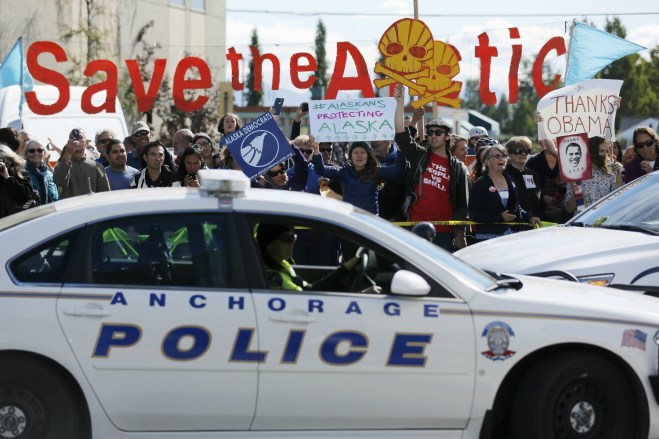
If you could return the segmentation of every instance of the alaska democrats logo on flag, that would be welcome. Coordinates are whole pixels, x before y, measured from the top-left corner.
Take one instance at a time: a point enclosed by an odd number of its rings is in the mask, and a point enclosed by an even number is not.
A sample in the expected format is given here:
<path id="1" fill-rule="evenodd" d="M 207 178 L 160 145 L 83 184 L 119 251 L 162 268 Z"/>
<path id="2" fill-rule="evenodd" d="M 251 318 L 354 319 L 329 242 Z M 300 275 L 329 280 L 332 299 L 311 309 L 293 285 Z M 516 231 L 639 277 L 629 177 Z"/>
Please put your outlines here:
<path id="1" fill-rule="evenodd" d="M 239 130 L 223 137 L 232 156 L 248 178 L 252 179 L 264 173 L 269 169 L 282 162 L 293 154 L 292 148 L 271 113 L 266 112 Z"/>

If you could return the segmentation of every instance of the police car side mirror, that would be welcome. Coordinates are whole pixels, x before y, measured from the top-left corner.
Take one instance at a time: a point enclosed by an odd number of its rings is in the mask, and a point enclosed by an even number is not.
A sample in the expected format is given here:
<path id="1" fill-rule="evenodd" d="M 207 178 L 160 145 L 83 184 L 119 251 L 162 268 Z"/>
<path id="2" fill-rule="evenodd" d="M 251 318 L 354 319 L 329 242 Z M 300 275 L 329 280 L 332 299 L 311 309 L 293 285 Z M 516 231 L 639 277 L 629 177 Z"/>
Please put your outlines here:
<path id="1" fill-rule="evenodd" d="M 391 284 L 391 293 L 400 295 L 411 296 L 426 296 L 432 288 L 424 278 L 417 274 L 407 270 L 398 270 L 393 276 Z"/>

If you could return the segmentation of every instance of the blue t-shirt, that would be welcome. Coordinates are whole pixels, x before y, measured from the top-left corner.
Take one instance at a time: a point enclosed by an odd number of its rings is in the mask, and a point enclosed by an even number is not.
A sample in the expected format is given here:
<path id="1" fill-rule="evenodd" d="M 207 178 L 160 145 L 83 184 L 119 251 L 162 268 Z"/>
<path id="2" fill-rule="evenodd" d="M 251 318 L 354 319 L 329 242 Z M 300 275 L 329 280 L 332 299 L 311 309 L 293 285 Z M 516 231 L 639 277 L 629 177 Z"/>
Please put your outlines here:
<path id="1" fill-rule="evenodd" d="M 130 166 L 127 166 L 124 172 L 117 171 L 108 166 L 105 170 L 109 183 L 111 190 L 129 189 L 130 183 L 134 178 L 134 176 L 140 172 L 139 170 L 134 168 Z"/>

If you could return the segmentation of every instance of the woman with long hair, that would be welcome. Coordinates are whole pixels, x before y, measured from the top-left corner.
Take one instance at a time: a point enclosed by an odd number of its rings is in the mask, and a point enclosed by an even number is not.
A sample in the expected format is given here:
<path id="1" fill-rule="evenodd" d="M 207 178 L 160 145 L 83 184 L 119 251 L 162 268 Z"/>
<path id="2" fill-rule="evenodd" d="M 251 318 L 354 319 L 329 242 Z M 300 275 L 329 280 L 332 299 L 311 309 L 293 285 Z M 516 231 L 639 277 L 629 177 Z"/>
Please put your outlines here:
<path id="1" fill-rule="evenodd" d="M 22 210 L 24 205 L 30 200 L 33 190 L 29 175 L 24 171 L 25 160 L 18 155 L 6 145 L 0 145 L 0 218 L 4 217 Z"/>
<path id="2" fill-rule="evenodd" d="M 56 185 L 53 179 L 53 175 L 51 171 L 47 166 L 46 149 L 40 141 L 32 139 L 26 142 L 23 153 L 26 160 L 25 165 L 25 171 L 29 174 L 33 188 L 39 193 L 41 204 L 47 204 L 58 200 L 59 196 Z"/>
<path id="3" fill-rule="evenodd" d="M 194 144 L 186 148 L 180 156 L 180 165 L 177 170 L 177 178 L 181 184 L 182 187 L 199 187 L 199 182 L 197 176 L 197 172 L 201 169 L 206 169 L 207 167 L 202 151 L 201 146 Z"/>
<path id="4" fill-rule="evenodd" d="M 325 165 L 319 150 L 319 143 L 310 135 L 310 144 L 313 150 L 312 162 L 318 175 L 340 182 L 343 190 L 343 200 L 354 205 L 377 215 L 378 211 L 378 192 L 381 182 L 403 177 L 406 163 L 404 155 L 399 150 L 394 165 L 381 167 L 370 145 L 366 142 L 355 142 L 350 146 L 347 163 L 340 167 L 336 166 Z"/>
<path id="5" fill-rule="evenodd" d="M 589 151 L 592 173 L 592 178 L 582 181 L 580 184 L 583 195 L 583 208 L 587 207 L 596 201 L 614 190 L 621 185 L 621 181 L 616 177 L 620 172 L 620 167 L 609 161 L 609 152 L 611 145 L 609 141 L 599 136 L 594 136 L 589 139 Z M 569 183 L 566 188 L 565 208 L 568 213 L 574 213 L 577 209 L 577 201 L 575 195 L 578 192 L 579 188 L 577 183 Z"/>
<path id="6" fill-rule="evenodd" d="M 477 242 L 513 233 L 519 230 L 512 224 L 505 224 L 516 222 L 529 222 L 533 227 L 541 223 L 539 218 L 533 217 L 520 206 L 516 187 L 511 177 L 504 173 L 508 157 L 506 149 L 500 145 L 489 146 L 483 156 L 483 174 L 473 185 L 470 191 L 468 204 L 469 218 L 478 223 L 477 231 L 474 235 L 475 241 Z"/>

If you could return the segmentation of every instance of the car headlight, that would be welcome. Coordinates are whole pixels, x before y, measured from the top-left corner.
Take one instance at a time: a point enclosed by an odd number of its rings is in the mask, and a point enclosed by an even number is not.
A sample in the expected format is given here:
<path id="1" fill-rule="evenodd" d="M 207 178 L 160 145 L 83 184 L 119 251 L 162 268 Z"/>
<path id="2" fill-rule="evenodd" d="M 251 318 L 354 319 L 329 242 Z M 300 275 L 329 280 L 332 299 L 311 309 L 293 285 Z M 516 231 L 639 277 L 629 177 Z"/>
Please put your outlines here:
<path id="1" fill-rule="evenodd" d="M 600 274 L 584 276 L 576 276 L 580 283 L 584 283 L 592 285 L 601 286 L 608 286 L 614 278 L 614 273 L 606 273 L 604 274 Z"/>

